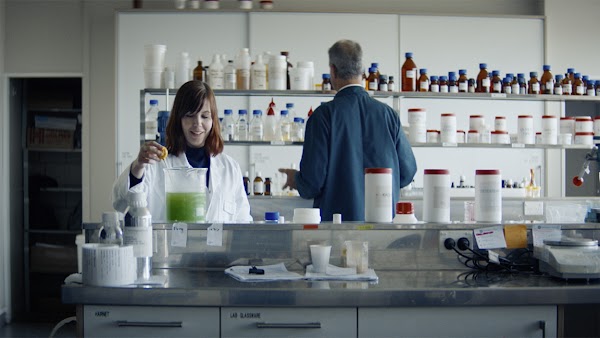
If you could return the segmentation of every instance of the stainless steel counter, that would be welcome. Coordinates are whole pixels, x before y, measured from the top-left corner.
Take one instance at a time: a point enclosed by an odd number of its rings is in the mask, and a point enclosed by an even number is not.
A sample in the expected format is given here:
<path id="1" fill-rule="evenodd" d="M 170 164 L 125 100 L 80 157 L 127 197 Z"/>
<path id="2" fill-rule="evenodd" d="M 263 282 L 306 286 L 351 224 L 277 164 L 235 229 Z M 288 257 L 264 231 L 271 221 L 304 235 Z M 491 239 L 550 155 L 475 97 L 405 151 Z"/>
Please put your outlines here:
<path id="1" fill-rule="evenodd" d="M 539 305 L 564 304 L 600 304 L 600 280 L 564 280 L 528 273 L 516 274 L 475 272 L 462 270 L 432 270 L 376 271 L 379 278 L 378 283 L 358 282 L 296 281 L 282 282 L 240 282 L 228 276 L 222 271 L 207 271 L 184 269 L 155 269 L 153 273 L 167 276 L 167 283 L 162 287 L 113 288 L 66 285 L 62 288 L 63 303 L 88 305 L 95 304 L 156 306 L 239 306 L 300 307 L 396 307 Z"/>

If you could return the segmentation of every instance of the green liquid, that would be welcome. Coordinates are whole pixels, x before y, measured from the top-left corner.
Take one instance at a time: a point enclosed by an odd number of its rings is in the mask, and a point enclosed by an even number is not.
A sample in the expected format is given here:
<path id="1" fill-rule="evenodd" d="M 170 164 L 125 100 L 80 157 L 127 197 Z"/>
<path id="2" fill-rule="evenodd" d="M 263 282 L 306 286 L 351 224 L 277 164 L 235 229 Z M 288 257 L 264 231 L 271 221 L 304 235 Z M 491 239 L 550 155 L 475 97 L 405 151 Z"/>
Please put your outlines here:
<path id="1" fill-rule="evenodd" d="M 172 221 L 201 223 L 205 221 L 206 199 L 206 193 L 197 193 L 167 193 L 166 200 L 166 207 L 167 221 Z"/>

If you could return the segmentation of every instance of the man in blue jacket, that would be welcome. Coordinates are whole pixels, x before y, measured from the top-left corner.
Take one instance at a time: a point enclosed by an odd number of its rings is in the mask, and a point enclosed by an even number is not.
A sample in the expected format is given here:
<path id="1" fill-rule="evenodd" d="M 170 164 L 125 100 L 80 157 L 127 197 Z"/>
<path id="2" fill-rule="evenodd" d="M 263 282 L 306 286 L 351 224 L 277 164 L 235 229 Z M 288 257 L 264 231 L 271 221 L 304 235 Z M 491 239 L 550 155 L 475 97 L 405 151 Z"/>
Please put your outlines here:
<path id="1" fill-rule="evenodd" d="M 303 150 L 299 171 L 291 169 L 278 169 L 288 175 L 285 187 L 297 189 L 301 197 L 314 200 L 314 208 L 320 208 L 322 221 L 332 221 L 333 214 L 340 213 L 344 221 L 364 221 L 364 168 L 393 168 L 393 204 L 390 208 L 390 213 L 394 213 L 394 206 L 399 199 L 400 188 L 411 183 L 416 172 L 416 161 L 408 140 L 404 134 L 399 116 L 391 107 L 371 97 L 361 85 L 363 71 L 361 46 L 352 40 L 339 40 L 328 50 L 332 88 L 338 91 L 332 101 L 321 104 L 307 121 Z"/>

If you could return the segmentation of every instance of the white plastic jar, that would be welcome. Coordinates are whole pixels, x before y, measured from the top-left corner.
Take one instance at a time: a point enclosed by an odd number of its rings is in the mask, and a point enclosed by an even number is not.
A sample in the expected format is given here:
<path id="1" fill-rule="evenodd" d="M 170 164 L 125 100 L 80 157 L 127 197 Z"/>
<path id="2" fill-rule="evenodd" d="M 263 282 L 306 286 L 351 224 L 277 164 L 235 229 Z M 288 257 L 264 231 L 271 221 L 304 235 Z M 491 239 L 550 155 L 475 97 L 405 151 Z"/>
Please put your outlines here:
<path id="1" fill-rule="evenodd" d="M 392 168 L 364 168 L 365 177 L 364 181 L 365 187 L 365 193 L 364 197 L 365 203 L 365 222 L 381 222 L 383 223 L 392 221 L 393 211 L 392 180 Z"/>
<path id="2" fill-rule="evenodd" d="M 592 132 L 575 132 L 574 144 L 589 145 L 593 145 L 594 143 L 594 133 Z"/>
<path id="3" fill-rule="evenodd" d="M 494 169 L 476 169 L 475 184 L 475 222 L 489 222 L 500 223 L 502 219 L 501 177 L 500 170 Z"/>
<path id="4" fill-rule="evenodd" d="M 600 116 L 596 116 L 595 118 L 594 116 L 594 133 L 596 136 L 600 135 Z"/>
<path id="5" fill-rule="evenodd" d="M 457 143 L 456 136 L 457 126 L 457 122 L 455 114 L 451 113 L 441 113 L 440 130 L 440 141 L 443 143 Z"/>
<path id="6" fill-rule="evenodd" d="M 545 144 L 549 144 L 553 145 L 557 143 L 558 131 L 558 120 L 556 116 L 550 115 L 543 115 L 542 118 L 542 126 L 541 143 Z"/>
<path id="7" fill-rule="evenodd" d="M 491 132 L 491 143 L 494 144 L 510 144 L 510 136 L 507 131 L 495 130 Z"/>
<path id="8" fill-rule="evenodd" d="M 409 141 L 412 143 L 423 143 L 427 142 L 426 116 L 426 110 L 423 108 L 409 108 L 408 111 L 409 135 Z"/>
<path id="9" fill-rule="evenodd" d="M 476 130 L 480 132 L 481 130 L 485 128 L 485 121 L 483 115 L 470 115 L 469 118 L 469 130 Z"/>
<path id="10" fill-rule="evenodd" d="M 477 130 L 469 130 L 467 134 L 467 143 L 478 143 L 480 142 L 479 135 L 479 131 Z"/>
<path id="11" fill-rule="evenodd" d="M 466 139 L 466 134 L 464 130 L 457 130 L 456 135 L 456 142 L 459 143 L 465 143 Z"/>
<path id="12" fill-rule="evenodd" d="M 286 90 L 287 88 L 286 80 L 287 74 L 287 61 L 285 55 L 273 55 L 269 58 L 268 67 L 268 86 L 269 90 Z"/>
<path id="13" fill-rule="evenodd" d="M 428 222 L 441 222 L 445 223 L 450 222 L 450 186 L 451 186 L 449 170 L 445 169 L 425 169 L 424 172 L 423 197 L 423 221 Z"/>
<path id="14" fill-rule="evenodd" d="M 559 133 L 563 134 L 567 133 L 574 134 L 575 132 L 575 118 L 573 117 L 562 117 L 560 118 L 559 127 Z"/>
<path id="15" fill-rule="evenodd" d="M 507 121 L 505 116 L 496 116 L 494 122 L 494 130 L 497 131 L 507 131 Z"/>
<path id="16" fill-rule="evenodd" d="M 429 143 L 439 143 L 440 141 L 440 131 L 438 130 L 429 129 L 426 133 L 426 142 Z"/>
<path id="17" fill-rule="evenodd" d="M 575 132 L 593 132 L 594 130 L 594 123 L 591 117 L 589 116 L 580 116 L 575 118 Z"/>
<path id="18" fill-rule="evenodd" d="M 521 144 L 535 144 L 535 135 L 533 127 L 533 115 L 518 115 L 518 125 L 517 142 Z"/>

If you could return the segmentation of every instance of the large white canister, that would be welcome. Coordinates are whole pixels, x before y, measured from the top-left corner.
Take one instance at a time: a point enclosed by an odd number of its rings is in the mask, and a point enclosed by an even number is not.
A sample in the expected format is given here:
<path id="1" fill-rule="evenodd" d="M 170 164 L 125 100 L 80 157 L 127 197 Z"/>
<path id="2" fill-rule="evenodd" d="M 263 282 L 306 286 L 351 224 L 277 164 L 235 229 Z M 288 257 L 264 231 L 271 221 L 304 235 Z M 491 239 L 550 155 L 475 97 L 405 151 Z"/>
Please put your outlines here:
<path id="1" fill-rule="evenodd" d="M 392 222 L 392 218 L 394 213 L 394 209 L 392 191 L 392 168 L 365 168 L 365 222 Z"/>
<path id="2" fill-rule="evenodd" d="M 445 169 L 424 169 L 423 214 L 423 221 L 428 222 L 450 222 L 450 186 L 451 186 L 449 170 Z"/>
<path id="3" fill-rule="evenodd" d="M 475 186 L 475 222 L 489 222 L 500 223 L 502 219 L 501 177 L 500 170 L 494 169 L 476 169 Z"/>

